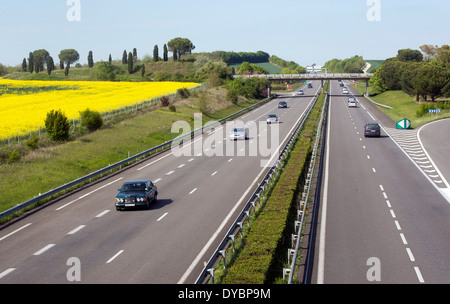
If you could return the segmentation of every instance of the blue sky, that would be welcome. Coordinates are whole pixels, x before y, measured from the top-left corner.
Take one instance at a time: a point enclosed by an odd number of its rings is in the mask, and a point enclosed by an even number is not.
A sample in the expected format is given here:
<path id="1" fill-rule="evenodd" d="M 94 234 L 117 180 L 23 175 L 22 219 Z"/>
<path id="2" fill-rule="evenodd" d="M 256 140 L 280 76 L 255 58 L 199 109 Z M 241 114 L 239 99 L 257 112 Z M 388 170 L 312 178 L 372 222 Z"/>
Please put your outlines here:
<path id="1" fill-rule="evenodd" d="M 61 49 L 74 48 L 80 53 L 80 63 L 86 63 L 88 52 L 93 51 L 95 61 L 108 59 L 110 53 L 115 60 L 121 58 L 124 50 L 131 51 L 136 47 L 140 58 L 147 54 L 152 56 L 154 45 L 158 45 L 161 53 L 164 44 L 176 37 L 189 38 L 197 48 L 193 52 L 210 52 L 218 50 L 255 52 L 261 50 L 284 59 L 294 61 L 304 66 L 314 64 L 322 65 L 327 61 L 334 58 L 342 59 L 362 54 L 365 59 L 383 59 L 395 56 L 398 50 L 406 48 L 419 49 L 419 45 L 428 44 L 439 45 L 449 44 L 450 0 L 287 0 L 283 1 L 253 0 L 229 0 L 225 1 L 207 0 L 76 0 L 81 4 L 80 21 L 69 22 L 66 15 L 72 6 L 67 4 L 67 0 L 0 0 L 0 63 L 11 66 L 19 65 L 33 50 L 45 48 L 56 60 Z M 380 21 L 369 21 L 367 17 L 368 10 L 381 17 Z"/>

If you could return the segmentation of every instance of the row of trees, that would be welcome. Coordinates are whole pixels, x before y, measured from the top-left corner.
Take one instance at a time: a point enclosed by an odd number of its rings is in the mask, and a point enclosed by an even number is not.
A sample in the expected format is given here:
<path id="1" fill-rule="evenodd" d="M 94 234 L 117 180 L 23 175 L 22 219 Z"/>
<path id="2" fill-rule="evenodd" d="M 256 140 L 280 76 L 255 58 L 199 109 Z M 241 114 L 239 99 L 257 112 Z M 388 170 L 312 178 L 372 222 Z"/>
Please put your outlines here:
<path id="1" fill-rule="evenodd" d="M 411 96 L 415 96 L 418 101 L 421 97 L 425 102 L 430 96 L 432 101 L 439 97 L 443 96 L 447 97 L 450 96 L 450 66 L 448 61 L 450 52 L 448 46 L 444 46 L 440 48 L 436 48 L 436 52 L 425 53 L 426 57 L 418 50 L 405 49 L 399 50 L 396 57 L 387 59 L 375 72 L 374 75 L 370 81 L 370 85 L 379 93 L 389 90 L 402 90 Z"/>
<path id="2" fill-rule="evenodd" d="M 27 70 L 31 73 L 36 72 L 36 73 L 43 72 L 45 67 L 46 67 L 49 75 L 51 75 L 52 71 L 56 69 L 55 63 L 53 58 L 46 49 L 40 49 L 29 53 L 28 62 L 26 58 L 23 59 L 22 66 L 22 70 L 26 72 Z M 65 69 L 66 76 L 69 74 L 70 65 L 78 61 L 80 57 L 79 53 L 73 49 L 66 49 L 62 50 L 58 56 L 60 61 L 59 69 Z M 90 52 L 90 56 L 92 59 L 92 52 Z"/>
<path id="3" fill-rule="evenodd" d="M 356 54 L 356 56 L 342 60 L 336 59 L 336 58 L 329 61 L 325 63 L 324 68 L 326 68 L 328 72 L 333 73 L 361 73 L 363 69 L 366 64 L 362 56 L 357 56 Z"/>
<path id="4" fill-rule="evenodd" d="M 282 74 L 301 74 L 306 73 L 306 69 L 293 61 L 287 61 L 278 57 L 274 55 L 273 55 L 269 58 L 269 62 L 278 66 L 282 68 Z"/>
<path id="5" fill-rule="evenodd" d="M 238 64 L 245 62 L 257 63 L 268 62 L 269 60 L 270 55 L 268 53 L 261 51 L 255 52 L 257 53 L 251 52 L 233 52 L 219 51 L 213 52 L 218 55 L 221 59 L 229 65 Z"/>
<path id="6" fill-rule="evenodd" d="M 53 58 L 47 50 L 43 49 L 39 49 L 29 53 L 29 57 L 23 59 L 22 66 L 22 70 L 32 73 L 34 72 L 38 73 L 44 71 L 46 66 L 49 76 L 56 69 L 55 62 Z M 164 44 L 162 61 L 168 61 L 168 52 L 172 52 L 175 61 L 181 58 L 182 55 L 189 54 L 196 48 L 189 39 L 177 37 Z M 65 74 L 67 77 L 71 65 L 79 61 L 80 57 L 79 53 L 73 49 L 66 49 L 61 51 L 58 56 L 60 61 L 59 66 L 60 69 L 65 69 Z M 127 64 L 130 73 L 134 72 L 134 65 L 138 60 L 136 47 L 131 54 L 124 50 L 122 58 L 122 64 Z M 153 51 L 153 60 L 158 62 L 161 58 L 159 56 L 159 49 L 157 45 L 155 45 Z M 94 65 L 93 54 L 91 50 L 88 55 L 88 65 L 91 69 Z M 112 64 L 112 58 L 110 53 L 109 58 L 109 63 Z"/>

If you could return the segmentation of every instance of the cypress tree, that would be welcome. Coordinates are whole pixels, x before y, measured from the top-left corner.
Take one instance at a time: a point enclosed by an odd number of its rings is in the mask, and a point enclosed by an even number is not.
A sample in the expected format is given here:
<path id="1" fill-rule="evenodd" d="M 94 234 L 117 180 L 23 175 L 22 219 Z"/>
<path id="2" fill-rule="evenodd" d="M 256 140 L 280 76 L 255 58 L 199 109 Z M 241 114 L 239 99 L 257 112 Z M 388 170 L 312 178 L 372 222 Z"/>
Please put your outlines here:
<path id="1" fill-rule="evenodd" d="M 51 75 L 52 71 L 55 69 L 54 62 L 53 58 L 50 56 L 48 56 L 46 62 L 48 75 Z"/>
<path id="2" fill-rule="evenodd" d="M 93 55 L 92 51 L 89 51 L 88 58 L 88 64 L 89 68 L 92 68 L 94 65 L 93 59 Z"/>
<path id="3" fill-rule="evenodd" d="M 168 61 L 168 49 L 166 44 L 164 44 L 163 55 L 163 61 L 166 62 Z"/>
<path id="4" fill-rule="evenodd" d="M 137 64 L 137 50 L 135 47 L 133 50 L 133 62 L 136 62 Z"/>
<path id="5" fill-rule="evenodd" d="M 133 72 L 133 54 L 130 52 L 128 56 L 128 71 L 131 75 Z"/>
<path id="6" fill-rule="evenodd" d="M 153 54 L 153 58 L 155 62 L 159 61 L 159 50 L 157 45 L 154 46 Z"/>
<path id="7" fill-rule="evenodd" d="M 22 64 L 22 68 L 23 72 L 26 72 L 27 70 L 27 62 L 26 58 L 24 58 Z"/>
<path id="8" fill-rule="evenodd" d="M 126 50 L 124 50 L 122 60 L 122 64 L 127 64 L 128 63 L 127 60 L 127 54 Z"/>

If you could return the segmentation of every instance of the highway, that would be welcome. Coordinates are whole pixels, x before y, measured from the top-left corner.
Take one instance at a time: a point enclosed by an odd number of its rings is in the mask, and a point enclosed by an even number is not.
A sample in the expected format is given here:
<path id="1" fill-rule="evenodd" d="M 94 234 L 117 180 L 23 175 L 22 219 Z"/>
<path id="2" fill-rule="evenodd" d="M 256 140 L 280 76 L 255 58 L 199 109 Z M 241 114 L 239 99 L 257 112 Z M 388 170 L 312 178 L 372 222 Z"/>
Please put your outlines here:
<path id="1" fill-rule="evenodd" d="M 450 172 L 448 165 L 448 131 L 449 121 L 438 122 L 418 130 L 396 130 L 394 123 L 368 101 L 358 97 L 358 108 L 347 108 L 348 95 L 343 95 L 337 81 L 332 81 L 327 140 L 317 237 L 315 245 L 314 269 L 311 282 L 320 284 L 373 283 L 391 284 L 450 283 L 450 203 L 447 180 Z M 382 136 L 378 138 L 364 138 L 363 129 L 366 122 L 378 122 L 382 127 Z M 351 91 L 356 91 L 347 83 Z"/>
<path id="2" fill-rule="evenodd" d="M 17 283 L 61 284 L 74 282 L 84 284 L 106 283 L 129 284 L 138 283 L 159 284 L 194 283 L 229 228 L 267 171 L 266 162 L 272 163 L 278 157 L 276 149 L 282 146 L 319 89 L 319 82 L 313 82 L 315 88 L 305 89 L 305 96 L 289 95 L 273 100 L 238 119 L 246 123 L 263 122 L 250 131 L 250 138 L 244 142 L 231 142 L 226 138 L 228 130 L 219 128 L 196 138 L 190 145 L 186 143 L 182 148 L 186 155 L 176 156 L 172 150 L 162 153 L 104 178 L 81 189 L 68 194 L 18 218 L 0 228 L 0 284 Z M 151 179 L 159 189 L 158 201 L 151 206 L 150 210 L 128 211 L 115 211 L 114 198 L 123 182 L 136 179 Z M 268 146 L 274 149 L 270 155 L 261 152 L 254 156 L 250 153 L 252 145 L 263 142 L 261 138 L 268 138 Z M 280 119 L 279 123 L 269 126 L 265 122 L 268 113 L 276 113 Z M 289 103 L 287 108 L 278 109 L 278 103 L 281 99 Z M 210 152 L 217 152 L 213 157 Z"/>

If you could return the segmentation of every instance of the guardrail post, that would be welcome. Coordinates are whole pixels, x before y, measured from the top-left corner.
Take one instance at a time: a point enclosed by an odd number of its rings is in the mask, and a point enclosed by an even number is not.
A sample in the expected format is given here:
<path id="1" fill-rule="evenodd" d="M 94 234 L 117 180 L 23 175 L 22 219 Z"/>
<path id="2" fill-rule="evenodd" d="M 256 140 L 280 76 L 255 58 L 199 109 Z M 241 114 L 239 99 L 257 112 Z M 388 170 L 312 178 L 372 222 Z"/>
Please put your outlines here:
<path id="1" fill-rule="evenodd" d="M 298 237 L 299 236 L 295 234 L 291 234 L 291 247 L 295 247 Z"/>
<path id="2" fill-rule="evenodd" d="M 214 273 L 215 269 L 214 268 L 210 268 L 206 270 L 210 273 L 212 281 L 212 284 L 214 284 Z"/>
<path id="3" fill-rule="evenodd" d="M 243 237 L 243 223 L 241 222 L 237 222 L 237 224 L 240 228 L 241 236 L 241 240 Z"/>
<path id="4" fill-rule="evenodd" d="M 226 250 L 221 250 L 220 249 L 219 254 L 222 255 L 223 259 L 223 266 L 225 270 L 226 268 Z"/>
<path id="5" fill-rule="evenodd" d="M 295 253 L 295 249 L 288 249 L 288 264 L 292 264 L 290 262 L 291 257 L 293 257 Z"/>
<path id="6" fill-rule="evenodd" d="M 250 216 L 249 211 L 244 211 L 245 215 L 247 216 L 248 222 L 248 226 L 250 226 Z"/>
<path id="7" fill-rule="evenodd" d="M 298 230 L 296 229 L 300 229 L 301 221 L 297 221 L 297 219 L 294 224 L 295 226 L 295 232 L 298 232 Z"/>
<path id="8" fill-rule="evenodd" d="M 229 237 L 232 241 L 233 248 L 233 252 L 235 252 L 235 236 L 233 235 L 229 235 Z"/>
<path id="9" fill-rule="evenodd" d="M 285 268 L 283 268 L 283 281 L 285 281 L 285 277 L 289 275 L 290 275 L 291 271 L 291 269 Z"/>

